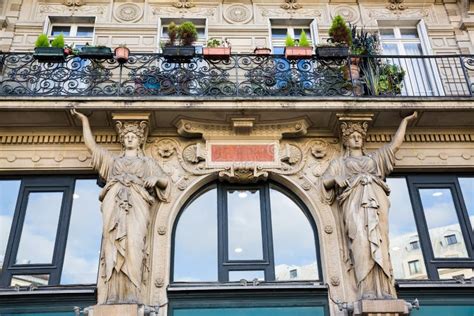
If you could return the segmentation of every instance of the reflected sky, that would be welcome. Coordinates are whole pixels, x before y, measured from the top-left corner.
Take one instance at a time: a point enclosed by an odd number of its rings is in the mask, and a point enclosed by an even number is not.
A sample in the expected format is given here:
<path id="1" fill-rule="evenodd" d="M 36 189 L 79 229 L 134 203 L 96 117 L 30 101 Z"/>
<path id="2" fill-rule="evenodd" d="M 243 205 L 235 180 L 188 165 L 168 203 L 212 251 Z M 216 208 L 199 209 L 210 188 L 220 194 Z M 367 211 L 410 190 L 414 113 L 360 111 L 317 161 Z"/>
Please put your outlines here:
<path id="1" fill-rule="evenodd" d="M 174 273 L 174 281 L 186 281 L 190 282 L 207 281 L 218 281 L 217 266 L 218 266 L 217 255 L 217 189 L 215 188 L 200 196 L 195 200 L 184 210 L 179 219 L 175 234 Z"/>
<path id="2" fill-rule="evenodd" d="M 228 208 L 229 256 L 229 260 L 254 260 L 263 259 L 262 240 L 262 232 L 260 202 L 260 191 L 255 191 L 240 190 L 238 191 L 229 191 L 227 196 L 228 202 Z"/>
<path id="3" fill-rule="evenodd" d="M 386 181 L 391 190 L 390 196 L 389 197 L 391 205 L 389 212 L 389 227 L 390 239 L 406 234 L 417 234 L 417 231 L 415 223 L 413 209 L 411 203 L 407 185 L 405 178 L 387 178 Z"/>
<path id="4" fill-rule="evenodd" d="M 256 279 L 263 281 L 265 279 L 264 276 L 264 271 L 262 270 L 258 270 L 254 271 L 229 271 L 229 281 L 231 282 L 235 281 L 239 281 L 242 279 L 249 281 Z"/>
<path id="5" fill-rule="evenodd" d="M 99 257 L 101 242 L 102 222 L 100 208 L 100 203 L 98 199 L 100 188 L 96 183 L 95 179 L 88 179 L 86 180 L 76 180 L 75 191 L 73 197 L 72 211 L 66 248 L 63 271 L 61 278 L 61 284 L 75 284 L 96 283 L 99 263 Z"/>
<path id="6" fill-rule="evenodd" d="M 2 180 L 0 183 L 0 271 L 2 266 L 9 236 L 10 230 L 15 209 L 21 182 L 20 180 Z"/>
<path id="7" fill-rule="evenodd" d="M 471 221 L 471 225 L 474 230 L 474 177 L 469 177 L 471 178 L 459 178 L 459 183 L 461 187 L 462 193 L 467 210 Z"/>
<path id="8" fill-rule="evenodd" d="M 303 212 L 295 202 L 285 195 L 277 190 L 270 189 L 271 205 L 271 214 L 273 238 L 275 266 L 281 265 L 296 266 L 302 267 L 313 264 L 314 272 L 306 275 L 299 274 L 303 277 L 311 279 L 318 279 L 317 266 L 313 263 L 317 262 L 316 258 L 315 239 L 314 233 L 309 221 Z"/>

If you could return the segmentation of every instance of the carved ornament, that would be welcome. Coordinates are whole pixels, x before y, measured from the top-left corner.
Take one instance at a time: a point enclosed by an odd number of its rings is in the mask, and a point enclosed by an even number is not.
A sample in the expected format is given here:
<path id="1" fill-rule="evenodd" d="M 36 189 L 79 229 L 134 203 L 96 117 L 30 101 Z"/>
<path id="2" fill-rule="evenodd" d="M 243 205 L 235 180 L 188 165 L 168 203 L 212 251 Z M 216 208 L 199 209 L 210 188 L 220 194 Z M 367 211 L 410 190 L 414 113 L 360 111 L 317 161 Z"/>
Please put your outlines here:
<path id="1" fill-rule="evenodd" d="M 402 11 L 406 9 L 406 7 L 404 3 L 404 0 L 389 0 L 389 4 L 387 5 L 387 9 L 391 10 L 392 11 Z"/>
<path id="2" fill-rule="evenodd" d="M 263 170 L 263 168 L 253 163 L 236 163 L 231 166 L 227 168 L 223 171 L 219 172 L 219 179 L 223 181 L 227 181 L 231 183 L 255 183 L 262 180 L 266 180 L 268 177 L 268 172 Z"/>
<path id="3" fill-rule="evenodd" d="M 125 3 L 118 6 L 117 7 L 114 12 L 114 16 L 118 21 L 129 22 L 135 22 L 139 20 L 143 15 L 143 11 L 141 7 L 138 5 L 134 3 Z"/>
<path id="4" fill-rule="evenodd" d="M 182 9 L 182 8 L 187 9 L 194 7 L 195 7 L 195 5 L 192 0 L 179 0 L 173 3 L 173 5 L 174 7 Z"/>
<path id="5" fill-rule="evenodd" d="M 252 18 L 252 10 L 248 7 L 242 4 L 232 4 L 227 7 L 224 12 L 224 17 L 227 22 L 234 24 L 244 24 L 249 22 Z"/>
<path id="6" fill-rule="evenodd" d="M 302 6 L 302 5 L 298 3 L 297 4 L 297 0 L 285 0 L 285 3 L 280 6 L 282 9 L 289 10 L 297 10 L 303 7 Z"/>
<path id="7" fill-rule="evenodd" d="M 63 0 L 63 5 L 70 6 L 81 6 L 85 4 L 85 1 L 83 0 Z"/>

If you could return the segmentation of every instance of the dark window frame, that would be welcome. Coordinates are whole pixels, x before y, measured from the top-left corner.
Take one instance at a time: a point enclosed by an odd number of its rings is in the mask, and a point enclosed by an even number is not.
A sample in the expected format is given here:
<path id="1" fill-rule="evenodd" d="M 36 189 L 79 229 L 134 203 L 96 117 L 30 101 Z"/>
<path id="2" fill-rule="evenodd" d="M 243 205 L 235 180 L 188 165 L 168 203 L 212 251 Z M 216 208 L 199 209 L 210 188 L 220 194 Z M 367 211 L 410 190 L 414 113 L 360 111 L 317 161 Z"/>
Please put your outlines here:
<path id="1" fill-rule="evenodd" d="M 17 198 L 8 240 L 4 258 L 3 267 L 0 276 L 0 288 L 10 287 L 12 276 L 17 275 L 34 275 L 49 274 L 48 286 L 54 285 L 59 286 L 61 279 L 66 249 L 73 203 L 73 196 L 75 189 L 76 180 L 91 179 L 97 179 L 97 176 L 85 175 L 55 175 L 33 176 L 28 175 L 18 176 L 2 176 L 0 180 L 20 180 L 21 182 Z M 56 232 L 52 258 L 51 263 L 15 264 L 21 239 L 28 203 L 28 198 L 30 192 L 62 192 L 63 194 Z M 98 181 L 99 187 L 104 185 Z"/>
<path id="2" fill-rule="evenodd" d="M 405 178 L 409 194 L 412 207 L 420 245 L 422 251 L 427 277 L 431 281 L 435 281 L 440 280 L 438 269 L 449 268 L 474 268 L 474 236 L 467 208 L 464 202 L 463 194 L 460 186 L 458 178 L 474 177 L 474 175 L 469 173 L 449 174 L 416 174 L 393 174 L 390 178 Z M 465 243 L 468 257 L 464 258 L 455 257 L 449 258 L 439 258 L 435 257 L 420 195 L 418 189 L 435 189 L 437 188 L 449 189 L 453 198 L 453 201 L 459 221 L 461 230 Z"/>
<path id="3" fill-rule="evenodd" d="M 175 241 L 177 227 L 181 216 L 189 206 L 199 197 L 203 194 L 215 188 L 217 189 L 217 248 L 218 252 L 217 257 L 217 263 L 218 281 L 209 283 L 220 284 L 229 283 L 229 271 L 264 271 L 265 276 L 265 280 L 260 282 L 278 282 L 275 277 L 273 234 L 272 231 L 270 198 L 270 189 L 275 189 L 289 198 L 299 207 L 307 219 L 313 231 L 317 264 L 318 280 L 309 280 L 312 281 L 323 282 L 319 238 L 317 226 L 307 207 L 296 195 L 280 185 L 272 181 L 268 181 L 260 184 L 241 185 L 218 182 L 209 183 L 195 192 L 182 207 L 173 225 L 171 239 L 171 263 L 169 279 L 171 284 L 192 284 L 195 282 L 188 282 L 174 281 L 175 253 Z M 261 218 L 261 225 L 263 260 L 228 260 L 228 239 L 227 190 L 259 190 L 260 194 Z M 283 282 L 308 282 L 306 280 L 282 281 Z M 201 284 L 204 282 L 196 282 L 196 284 Z"/>

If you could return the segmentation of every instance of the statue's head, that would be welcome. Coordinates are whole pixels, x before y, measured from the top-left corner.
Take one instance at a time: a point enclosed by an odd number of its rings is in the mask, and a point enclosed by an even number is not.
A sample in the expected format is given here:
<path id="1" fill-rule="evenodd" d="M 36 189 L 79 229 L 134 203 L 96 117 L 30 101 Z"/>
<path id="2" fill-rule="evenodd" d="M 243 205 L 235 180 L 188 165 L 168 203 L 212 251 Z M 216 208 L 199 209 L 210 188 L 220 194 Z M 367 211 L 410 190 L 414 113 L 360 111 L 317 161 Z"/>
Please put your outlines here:
<path id="1" fill-rule="evenodd" d="M 125 149 L 142 149 L 146 141 L 147 133 L 148 129 L 148 125 L 146 121 L 127 121 L 123 122 L 119 120 L 116 124 L 117 131 L 120 141 Z"/>
<path id="2" fill-rule="evenodd" d="M 364 141 L 366 137 L 368 125 L 367 122 L 343 122 L 341 125 L 342 138 L 343 144 L 345 149 L 363 149 Z"/>

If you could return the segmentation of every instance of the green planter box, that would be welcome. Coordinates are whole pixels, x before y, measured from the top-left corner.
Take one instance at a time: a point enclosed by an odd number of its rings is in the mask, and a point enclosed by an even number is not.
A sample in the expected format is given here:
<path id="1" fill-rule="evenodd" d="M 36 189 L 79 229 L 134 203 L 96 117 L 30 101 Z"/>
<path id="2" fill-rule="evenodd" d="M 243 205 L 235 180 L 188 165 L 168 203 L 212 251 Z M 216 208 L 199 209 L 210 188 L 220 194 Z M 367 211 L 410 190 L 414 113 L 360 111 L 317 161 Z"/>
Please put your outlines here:
<path id="1" fill-rule="evenodd" d="M 349 48 L 347 47 L 332 47 L 334 46 L 328 47 L 323 47 L 325 46 L 321 47 L 317 47 L 316 50 L 316 54 L 318 57 L 325 58 L 344 58 L 348 57 L 349 53 Z"/>
<path id="2" fill-rule="evenodd" d="M 187 62 L 195 56 L 195 47 L 193 46 L 165 46 L 163 49 L 163 56 L 168 60 L 174 62 Z"/>
<path id="3" fill-rule="evenodd" d="M 33 56 L 35 59 L 41 62 L 64 62 L 65 60 L 64 49 L 60 48 L 52 47 L 37 47 L 39 48 L 35 48 Z"/>

